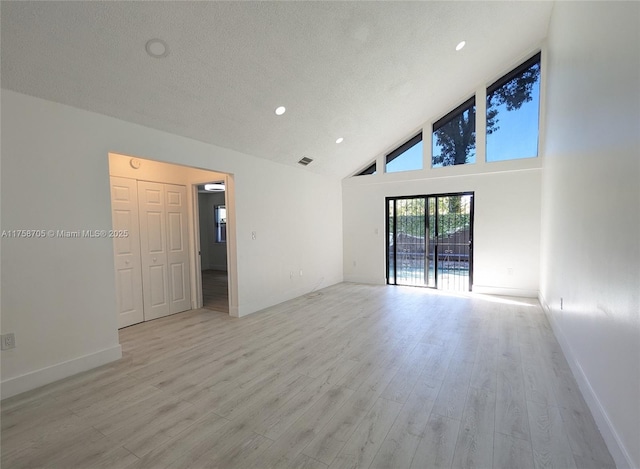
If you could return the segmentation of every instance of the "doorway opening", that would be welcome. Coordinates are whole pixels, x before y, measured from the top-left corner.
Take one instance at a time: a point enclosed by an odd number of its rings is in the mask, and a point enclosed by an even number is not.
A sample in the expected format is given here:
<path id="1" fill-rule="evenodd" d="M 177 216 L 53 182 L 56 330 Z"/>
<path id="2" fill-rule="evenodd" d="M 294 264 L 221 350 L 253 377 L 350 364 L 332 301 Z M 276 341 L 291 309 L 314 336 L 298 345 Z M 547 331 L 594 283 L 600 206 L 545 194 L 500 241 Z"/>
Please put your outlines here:
<path id="1" fill-rule="evenodd" d="M 227 234 L 226 188 L 224 181 L 213 181 L 209 183 L 198 185 L 198 206 L 200 249 L 200 270 L 202 289 L 202 308 L 229 313 L 228 286 Z"/>
<path id="2" fill-rule="evenodd" d="M 114 237 L 115 286 L 118 328 L 201 307 L 203 298 L 200 239 L 198 188 L 211 180 L 222 194 L 221 203 L 214 203 L 217 220 L 217 235 L 224 253 L 223 261 L 215 266 L 226 274 L 217 283 L 216 287 L 226 289 L 224 299 L 216 309 L 234 316 L 238 315 L 237 270 L 237 258 L 234 227 L 235 213 L 233 175 L 229 174 L 113 153 L 108 153 L 113 231 L 123 235 Z"/>
<path id="3" fill-rule="evenodd" d="M 474 193 L 470 192 L 459 193 L 395 197 L 387 197 L 386 202 L 386 276 L 388 284 L 428 287 L 452 291 L 471 291 L 473 282 L 473 239 Z"/>

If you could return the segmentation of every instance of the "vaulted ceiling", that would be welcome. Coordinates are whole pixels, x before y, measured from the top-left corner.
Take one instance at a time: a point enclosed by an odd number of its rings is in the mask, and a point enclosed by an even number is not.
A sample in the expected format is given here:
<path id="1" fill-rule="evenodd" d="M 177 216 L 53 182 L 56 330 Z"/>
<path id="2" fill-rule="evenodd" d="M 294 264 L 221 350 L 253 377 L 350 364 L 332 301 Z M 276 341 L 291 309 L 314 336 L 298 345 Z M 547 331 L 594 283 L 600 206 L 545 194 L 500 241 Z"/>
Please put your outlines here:
<path id="1" fill-rule="evenodd" d="M 494 77 L 545 39 L 553 2 L 1 2 L 1 43 L 2 88 L 93 111 L 303 169 L 344 178 L 433 118 L 439 117 L 474 92 L 475 87 Z M 156 59 L 147 54 L 145 44 L 155 37 L 168 44 L 168 56 Z M 304 169 L 296 162 L 305 155 L 315 161 Z M 276 106 L 287 106 L 285 115 L 275 116 Z M 457 53 L 454 46 L 464 39 L 467 46 Z"/>

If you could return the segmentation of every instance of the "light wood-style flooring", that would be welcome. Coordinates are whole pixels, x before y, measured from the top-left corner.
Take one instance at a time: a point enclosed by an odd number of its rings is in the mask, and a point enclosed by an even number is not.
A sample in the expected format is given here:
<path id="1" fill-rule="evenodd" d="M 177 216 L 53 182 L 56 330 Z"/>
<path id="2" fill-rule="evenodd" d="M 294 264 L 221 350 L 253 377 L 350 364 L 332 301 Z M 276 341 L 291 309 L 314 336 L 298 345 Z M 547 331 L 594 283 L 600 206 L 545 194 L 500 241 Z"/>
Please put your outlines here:
<path id="1" fill-rule="evenodd" d="M 202 278 L 203 308 L 225 313 L 229 313 L 228 286 L 228 275 L 226 271 L 210 270 L 204 270 L 201 272 Z"/>
<path id="2" fill-rule="evenodd" d="M 611 468 L 615 466 L 540 307 L 534 301 L 468 296 L 453 296 L 418 288 L 356 285 L 345 282 L 240 319 L 205 309 L 182 313 L 120 330 L 124 359 L 2 402 L 2 468 L 118 469 L 165 468 L 463 468 Z"/>

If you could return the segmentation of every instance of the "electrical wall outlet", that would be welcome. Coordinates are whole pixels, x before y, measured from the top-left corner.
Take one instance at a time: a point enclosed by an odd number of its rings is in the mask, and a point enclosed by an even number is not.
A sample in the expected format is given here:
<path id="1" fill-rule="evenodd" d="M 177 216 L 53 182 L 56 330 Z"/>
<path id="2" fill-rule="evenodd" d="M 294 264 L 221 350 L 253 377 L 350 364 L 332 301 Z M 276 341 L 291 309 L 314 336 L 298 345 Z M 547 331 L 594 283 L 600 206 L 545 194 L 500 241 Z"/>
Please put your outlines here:
<path id="1" fill-rule="evenodd" d="M 1 350 L 7 350 L 15 348 L 15 337 L 14 333 L 9 333 L 1 335 Z"/>

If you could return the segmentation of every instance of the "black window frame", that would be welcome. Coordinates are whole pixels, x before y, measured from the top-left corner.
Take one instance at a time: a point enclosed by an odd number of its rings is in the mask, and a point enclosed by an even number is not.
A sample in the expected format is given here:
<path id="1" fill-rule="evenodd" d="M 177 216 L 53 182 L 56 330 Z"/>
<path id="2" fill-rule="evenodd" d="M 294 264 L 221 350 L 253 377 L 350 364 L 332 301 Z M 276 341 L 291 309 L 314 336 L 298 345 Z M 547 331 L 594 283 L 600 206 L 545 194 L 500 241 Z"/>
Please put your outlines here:
<path id="1" fill-rule="evenodd" d="M 401 145 L 389 153 L 385 157 L 385 173 L 387 173 L 387 165 L 394 160 L 403 154 L 408 150 L 417 144 L 423 141 L 423 133 L 421 130 L 418 134 L 411 138 Z M 419 170 L 424 169 L 424 163 L 421 168 L 417 168 L 413 170 Z"/>
<path id="2" fill-rule="evenodd" d="M 485 119 L 485 162 L 490 163 L 523 159 L 535 158 L 539 158 L 540 119 L 541 96 L 538 94 L 538 111 L 537 142 L 535 155 L 522 157 L 514 157 L 501 160 L 489 160 L 488 143 L 488 137 L 487 114 L 489 110 L 488 104 L 493 94 L 499 89 L 535 65 L 538 65 L 540 72 L 538 86 L 541 86 L 542 76 L 541 78 L 542 68 L 542 64 L 541 60 L 542 52 L 540 50 L 528 59 L 495 81 L 486 88 L 485 103 L 486 103 L 484 119 Z"/>
<path id="3" fill-rule="evenodd" d="M 355 174 L 357 175 L 354 176 L 358 176 L 371 175 L 377 172 L 377 162 L 375 161 L 370 165 L 368 166 L 363 170 Z"/>
<path id="4" fill-rule="evenodd" d="M 474 95 L 441 118 L 434 122 L 432 126 L 432 136 L 438 130 L 442 127 L 447 124 L 460 114 L 463 114 L 466 110 L 476 106 L 476 96 Z M 474 129 L 475 132 L 475 126 Z"/>
<path id="5" fill-rule="evenodd" d="M 521 74 L 532 66 L 538 64 L 541 68 L 541 52 L 537 52 L 536 54 L 500 78 L 487 87 L 486 92 L 487 98 L 496 91 L 496 90 L 512 80 L 517 76 Z"/>
<path id="6" fill-rule="evenodd" d="M 474 115 L 474 123 L 473 132 L 476 133 L 476 121 L 477 117 L 476 96 L 475 94 L 432 124 L 431 139 L 432 152 L 431 159 L 431 168 L 436 168 L 454 166 L 463 166 L 467 164 L 473 164 L 476 162 L 448 165 L 444 165 L 436 167 L 433 162 L 434 155 L 433 154 L 433 150 L 435 134 L 438 130 L 449 123 L 454 119 L 468 110 L 472 108 L 476 108 Z M 477 149 L 477 135 L 474 144 L 474 148 Z"/>

